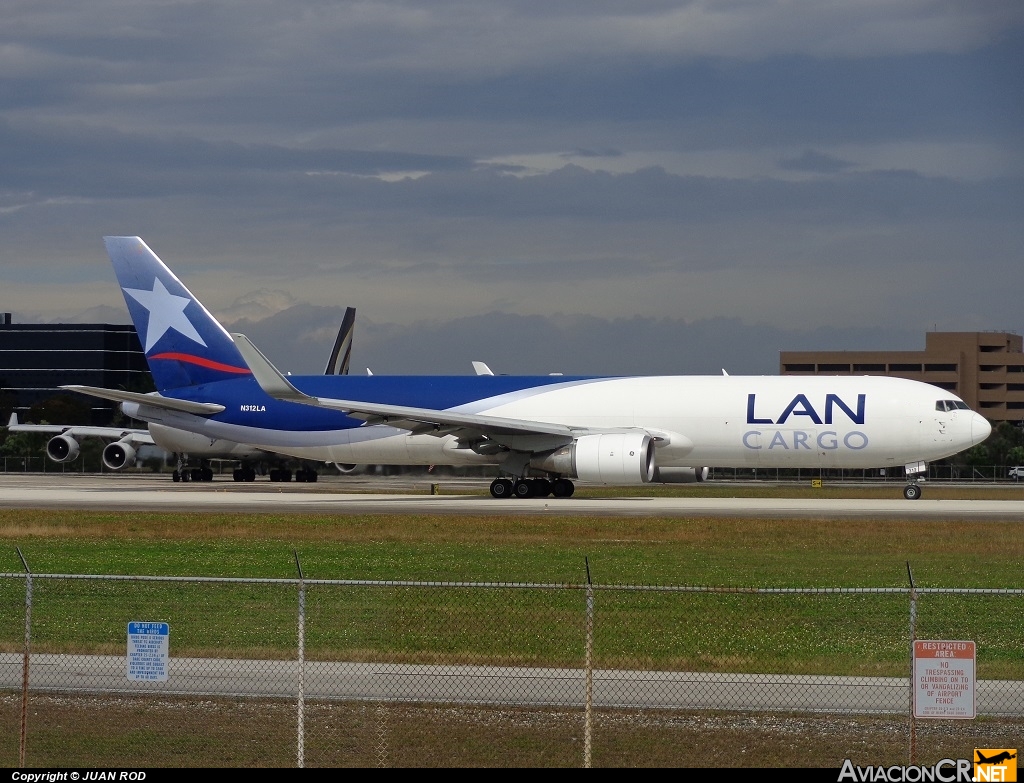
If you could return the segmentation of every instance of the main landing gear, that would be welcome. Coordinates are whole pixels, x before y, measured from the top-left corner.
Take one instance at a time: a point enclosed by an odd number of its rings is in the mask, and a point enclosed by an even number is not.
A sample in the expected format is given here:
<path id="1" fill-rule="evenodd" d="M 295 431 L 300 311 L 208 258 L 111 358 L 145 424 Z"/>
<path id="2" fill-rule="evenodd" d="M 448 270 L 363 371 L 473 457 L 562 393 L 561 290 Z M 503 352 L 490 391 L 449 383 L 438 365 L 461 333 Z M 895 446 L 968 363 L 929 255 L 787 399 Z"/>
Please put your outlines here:
<path id="1" fill-rule="evenodd" d="M 185 454 L 177 454 L 176 467 L 172 474 L 172 481 L 176 483 L 179 482 L 208 482 L 213 480 L 213 471 L 205 463 L 200 467 L 187 467 L 188 456 Z"/>
<path id="2" fill-rule="evenodd" d="M 562 478 L 553 479 L 541 478 L 520 478 L 516 479 L 504 478 L 497 478 L 490 484 L 490 492 L 493 498 L 506 498 L 510 497 L 527 498 L 539 498 L 551 495 L 558 498 L 572 497 L 575 488 L 572 481 Z"/>
<path id="3" fill-rule="evenodd" d="M 212 469 L 205 467 L 188 468 L 176 469 L 172 474 L 172 482 L 204 482 L 213 481 L 213 474 Z"/>

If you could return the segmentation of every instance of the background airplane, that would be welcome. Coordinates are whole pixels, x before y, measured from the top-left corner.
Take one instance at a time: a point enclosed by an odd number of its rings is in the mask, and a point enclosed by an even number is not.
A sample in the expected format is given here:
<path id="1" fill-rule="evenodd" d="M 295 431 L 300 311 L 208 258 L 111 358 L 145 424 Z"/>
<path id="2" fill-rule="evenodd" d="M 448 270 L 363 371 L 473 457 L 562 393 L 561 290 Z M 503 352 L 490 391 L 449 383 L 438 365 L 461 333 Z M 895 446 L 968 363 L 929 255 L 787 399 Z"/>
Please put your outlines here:
<path id="1" fill-rule="evenodd" d="M 667 376 L 645 377 L 541 376 L 284 376 L 242 335 L 230 335 L 139 237 L 108 237 L 104 240 L 129 310 L 143 343 L 158 393 L 145 394 L 82 386 L 64 388 L 119 402 L 127 416 L 215 438 L 233 440 L 301 458 L 328 462 L 427 465 L 491 464 L 500 472 L 491 485 L 492 496 L 572 495 L 575 480 L 621 484 L 646 484 L 662 471 L 705 467 L 868 468 L 901 466 L 911 478 L 926 470 L 926 461 L 949 456 L 984 440 L 992 432 L 989 423 L 948 391 L 920 382 L 885 376 Z M 912 479 L 903 490 L 908 499 L 920 497 L 920 486 Z"/>
<path id="2" fill-rule="evenodd" d="M 6 428 L 11 432 L 53 434 L 45 448 L 47 457 L 57 463 L 72 463 L 81 453 L 80 441 L 84 438 L 95 437 L 108 441 L 101 454 L 103 466 L 114 471 L 135 465 L 144 449 L 149 448 L 173 455 L 177 463 L 172 475 L 173 481 L 210 481 L 214 476 L 208 462 L 225 461 L 239 463 L 233 472 L 234 481 L 254 481 L 257 473 L 269 475 L 271 481 L 291 481 L 294 472 L 286 463 L 294 458 L 246 444 L 223 439 L 211 439 L 195 433 L 152 423 L 146 429 L 53 424 L 20 423 L 16 413 L 12 413 Z M 348 375 L 350 368 L 356 309 L 347 307 L 333 348 L 325 368 L 325 375 Z M 316 469 L 302 464 L 294 473 L 295 480 L 302 482 L 316 482 Z M 355 464 L 334 465 L 343 474 L 356 473 L 361 467 Z M 198 465 L 188 466 L 189 461 L 198 461 Z"/>

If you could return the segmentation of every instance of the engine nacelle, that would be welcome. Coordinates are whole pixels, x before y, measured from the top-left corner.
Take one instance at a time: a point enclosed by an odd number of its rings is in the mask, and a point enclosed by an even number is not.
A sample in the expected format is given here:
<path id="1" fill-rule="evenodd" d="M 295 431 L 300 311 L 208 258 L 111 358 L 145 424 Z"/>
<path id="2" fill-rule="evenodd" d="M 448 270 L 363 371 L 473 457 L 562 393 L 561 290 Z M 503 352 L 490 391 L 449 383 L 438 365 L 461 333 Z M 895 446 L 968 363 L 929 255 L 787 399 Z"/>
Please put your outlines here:
<path id="1" fill-rule="evenodd" d="M 78 442 L 70 436 L 66 435 L 57 435 L 50 439 L 47 444 L 46 449 L 47 456 L 52 460 L 58 463 L 63 463 L 72 461 L 76 459 L 80 452 L 80 447 Z"/>
<path id="2" fill-rule="evenodd" d="M 102 462 L 108 469 L 115 470 L 119 470 L 128 466 L 133 466 L 136 462 L 136 451 L 130 443 L 121 441 L 108 444 L 103 450 L 102 455 Z"/>
<path id="3" fill-rule="evenodd" d="M 356 464 L 336 463 L 333 463 L 334 467 L 343 475 L 351 475 L 359 471 L 360 465 Z"/>
<path id="4" fill-rule="evenodd" d="M 623 485 L 649 483 L 655 475 L 655 443 L 646 432 L 627 432 L 582 436 L 571 444 L 542 457 L 531 460 L 530 466 L 584 481 Z"/>
<path id="5" fill-rule="evenodd" d="M 686 467 L 657 467 L 652 481 L 656 483 L 699 483 L 705 481 L 709 474 L 709 467 L 696 468 Z"/>

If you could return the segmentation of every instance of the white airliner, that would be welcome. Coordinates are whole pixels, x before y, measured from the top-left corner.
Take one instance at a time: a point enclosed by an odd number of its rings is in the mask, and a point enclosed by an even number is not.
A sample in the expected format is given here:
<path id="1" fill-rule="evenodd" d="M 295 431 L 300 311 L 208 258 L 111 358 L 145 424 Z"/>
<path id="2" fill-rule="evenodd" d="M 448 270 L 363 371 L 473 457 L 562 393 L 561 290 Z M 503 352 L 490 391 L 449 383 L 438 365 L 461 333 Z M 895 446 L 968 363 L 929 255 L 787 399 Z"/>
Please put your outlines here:
<path id="1" fill-rule="evenodd" d="M 904 468 L 910 479 L 903 493 L 909 499 L 920 497 L 919 477 L 928 461 L 947 457 L 984 440 L 991 432 L 990 424 L 949 391 L 916 381 L 880 376 L 671 376 L 633 377 L 472 375 L 468 376 L 284 376 L 242 335 L 230 335 L 139 237 L 106 237 L 106 247 L 145 350 L 158 391 L 150 395 L 84 386 L 64 387 L 119 402 L 129 417 L 218 439 L 230 440 L 301 458 L 326 462 L 420 465 L 493 464 L 500 476 L 490 484 L 493 497 L 570 496 L 574 480 L 635 486 L 658 480 L 691 480 L 708 466 L 747 468 Z"/>
<path id="2" fill-rule="evenodd" d="M 279 455 L 245 444 L 219 439 L 214 440 L 192 432 L 151 424 L 145 429 L 76 425 L 20 423 L 16 413 L 12 413 L 6 428 L 11 432 L 52 434 L 45 447 L 47 458 L 58 463 L 72 463 L 81 453 L 80 440 L 93 437 L 109 441 L 100 455 L 105 468 L 116 471 L 135 465 L 141 450 L 148 447 L 177 455 L 178 463 L 173 476 L 173 481 L 190 480 L 212 480 L 212 471 L 207 467 L 186 468 L 186 463 L 193 458 L 204 463 L 209 460 L 239 461 L 244 465 L 235 471 L 235 480 L 244 481 L 255 479 L 255 469 L 245 463 L 280 459 Z"/>

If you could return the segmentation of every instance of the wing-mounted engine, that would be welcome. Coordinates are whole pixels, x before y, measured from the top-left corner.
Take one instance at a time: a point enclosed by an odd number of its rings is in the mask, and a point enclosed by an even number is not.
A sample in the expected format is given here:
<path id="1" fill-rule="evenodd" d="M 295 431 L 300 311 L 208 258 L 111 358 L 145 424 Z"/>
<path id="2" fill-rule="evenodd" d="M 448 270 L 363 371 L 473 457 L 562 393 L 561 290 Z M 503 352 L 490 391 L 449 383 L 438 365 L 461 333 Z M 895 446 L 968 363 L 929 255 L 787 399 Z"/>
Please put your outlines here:
<path id="1" fill-rule="evenodd" d="M 102 462 L 109 469 L 114 470 L 118 470 L 135 464 L 137 455 L 135 449 L 127 439 L 119 441 L 108 444 L 103 450 L 102 455 Z"/>
<path id="2" fill-rule="evenodd" d="M 59 463 L 63 463 L 72 461 L 76 459 L 80 453 L 80 447 L 78 441 L 66 434 L 62 434 L 54 437 L 49 440 L 46 447 L 47 456 L 53 461 Z"/>
<path id="3" fill-rule="evenodd" d="M 709 467 L 694 468 L 690 467 L 657 467 L 652 481 L 655 483 L 699 483 L 705 481 L 709 474 Z"/>
<path id="4" fill-rule="evenodd" d="M 652 481 L 656 472 L 655 457 L 655 443 L 648 433 L 640 431 L 632 431 L 581 436 L 572 443 L 546 455 L 533 458 L 529 463 L 531 467 L 586 481 L 614 484 L 640 484 Z"/>

